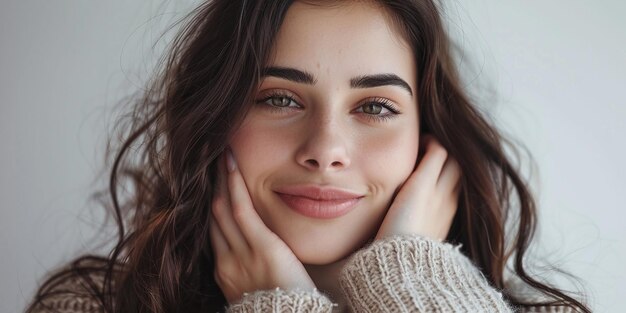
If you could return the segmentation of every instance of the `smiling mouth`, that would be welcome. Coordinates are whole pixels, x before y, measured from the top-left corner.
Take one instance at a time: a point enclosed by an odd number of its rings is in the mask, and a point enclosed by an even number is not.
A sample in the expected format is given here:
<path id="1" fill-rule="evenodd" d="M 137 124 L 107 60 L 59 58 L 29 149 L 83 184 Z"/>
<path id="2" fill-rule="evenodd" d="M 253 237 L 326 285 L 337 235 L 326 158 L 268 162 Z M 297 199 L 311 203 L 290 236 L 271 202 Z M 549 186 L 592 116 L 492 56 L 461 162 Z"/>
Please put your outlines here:
<path id="1" fill-rule="evenodd" d="M 281 193 L 277 192 L 278 195 L 287 206 L 296 212 L 308 217 L 323 219 L 327 219 L 336 218 L 344 215 L 351 211 L 358 203 L 362 197 L 342 199 L 312 199 L 305 196 L 301 196 Z"/>

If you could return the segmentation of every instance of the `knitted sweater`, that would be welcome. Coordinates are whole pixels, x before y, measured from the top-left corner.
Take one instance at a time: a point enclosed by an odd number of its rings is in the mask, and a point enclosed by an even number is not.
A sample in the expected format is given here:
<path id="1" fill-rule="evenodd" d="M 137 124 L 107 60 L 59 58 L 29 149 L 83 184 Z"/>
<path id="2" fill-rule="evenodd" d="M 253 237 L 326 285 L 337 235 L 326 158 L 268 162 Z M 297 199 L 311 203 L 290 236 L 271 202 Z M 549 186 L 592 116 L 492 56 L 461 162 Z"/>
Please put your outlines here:
<path id="1" fill-rule="evenodd" d="M 306 313 L 351 311 L 352 312 L 513 312 L 515 309 L 506 304 L 499 290 L 492 287 L 470 260 L 459 251 L 459 247 L 416 236 L 404 235 L 377 240 L 369 246 L 355 253 L 343 268 L 340 277 L 340 283 L 350 308 L 339 308 L 323 293 L 316 290 L 264 290 L 245 294 L 239 302 L 229 306 L 226 312 L 299 312 Z M 46 307 L 57 310 L 53 312 L 76 313 L 101 312 L 96 303 L 87 297 L 61 295 L 45 300 Z M 576 312 L 572 309 L 567 307 L 538 307 L 521 312 Z M 36 312 L 51 312 L 41 306 Z"/>

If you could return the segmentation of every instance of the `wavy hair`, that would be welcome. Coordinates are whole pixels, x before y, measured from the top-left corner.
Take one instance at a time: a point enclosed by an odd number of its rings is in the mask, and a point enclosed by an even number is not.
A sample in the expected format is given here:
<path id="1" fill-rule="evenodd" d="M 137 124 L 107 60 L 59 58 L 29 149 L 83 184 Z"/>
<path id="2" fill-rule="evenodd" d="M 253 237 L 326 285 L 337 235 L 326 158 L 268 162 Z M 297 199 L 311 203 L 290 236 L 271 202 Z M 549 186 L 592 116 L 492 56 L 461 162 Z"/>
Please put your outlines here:
<path id="1" fill-rule="evenodd" d="M 41 286 L 27 311 L 44 304 L 47 297 L 64 292 L 60 286 L 69 279 L 79 279 L 104 312 L 210 312 L 223 310 L 227 303 L 214 278 L 214 263 L 209 237 L 210 202 L 215 181 L 217 157 L 225 149 L 230 135 L 241 121 L 254 97 L 262 69 L 269 57 L 274 38 L 292 1 L 261 0 L 251 1 L 214 0 L 203 3 L 188 15 L 148 87 L 132 105 L 130 114 L 119 122 L 122 140 L 108 147 L 107 156 L 111 159 L 108 202 L 118 228 L 117 243 L 108 256 L 84 255 L 77 258 L 67 267 L 51 275 Z M 526 255 L 537 224 L 536 204 L 527 185 L 505 152 L 506 147 L 516 150 L 482 114 L 464 91 L 453 60 L 452 47 L 441 20 L 441 4 L 435 0 L 390 0 L 380 2 L 412 47 L 417 66 L 418 97 L 421 132 L 432 133 L 460 164 L 463 174 L 459 205 L 447 241 L 462 244 L 462 252 L 475 263 L 493 287 L 503 290 L 504 298 L 511 304 L 520 307 L 540 305 L 565 305 L 590 313 L 587 306 L 566 293 L 531 276 L 526 265 Z M 527 285 L 545 295 L 548 301 L 539 303 L 529 302 L 505 287 L 505 272 L 510 262 L 511 272 Z M 95 273 L 104 278 L 101 283 L 94 281 Z"/>

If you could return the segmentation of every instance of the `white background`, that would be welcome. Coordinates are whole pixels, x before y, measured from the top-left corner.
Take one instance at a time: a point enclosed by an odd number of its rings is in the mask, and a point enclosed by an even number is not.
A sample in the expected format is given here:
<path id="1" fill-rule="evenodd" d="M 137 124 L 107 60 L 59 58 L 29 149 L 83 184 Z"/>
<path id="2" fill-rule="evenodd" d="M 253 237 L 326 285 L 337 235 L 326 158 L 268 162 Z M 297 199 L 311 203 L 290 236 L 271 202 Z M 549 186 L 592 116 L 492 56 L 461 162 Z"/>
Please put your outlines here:
<path id="1" fill-rule="evenodd" d="M 530 180 L 537 196 L 541 218 L 540 243 L 536 252 L 582 280 L 595 310 L 599 312 L 621 312 L 626 280 L 626 215 L 622 197 L 626 193 L 625 170 L 626 103 L 623 93 L 626 88 L 626 2 L 616 0 L 584 1 L 580 0 L 536 1 L 456 0 L 447 2 L 448 10 L 446 16 L 456 39 L 465 51 L 462 65 L 471 65 L 467 88 L 481 100 L 481 105 L 502 129 L 527 147 L 537 162 L 537 170 L 531 172 L 526 161 L 524 173 Z M 78 253 L 94 247 L 103 240 L 95 237 L 103 218 L 102 209 L 88 197 L 106 182 L 102 172 L 105 138 L 116 117 L 115 105 L 124 97 L 139 89 L 163 47 L 163 41 L 152 47 L 165 27 L 186 12 L 197 1 L 146 1 L 131 3 L 119 0 L 99 1 L 59 0 L 55 1 L 3 0 L 0 6 L 0 205 L 0 312 L 21 312 L 46 271 L 71 259 Z"/>

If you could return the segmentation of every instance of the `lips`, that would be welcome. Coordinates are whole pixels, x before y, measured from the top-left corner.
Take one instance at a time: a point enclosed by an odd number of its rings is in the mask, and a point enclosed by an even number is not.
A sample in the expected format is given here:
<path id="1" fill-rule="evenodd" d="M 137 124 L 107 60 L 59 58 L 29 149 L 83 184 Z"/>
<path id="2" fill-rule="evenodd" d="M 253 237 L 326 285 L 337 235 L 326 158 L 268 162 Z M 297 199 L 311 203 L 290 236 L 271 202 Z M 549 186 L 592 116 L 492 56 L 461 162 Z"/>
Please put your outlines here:
<path id="1" fill-rule="evenodd" d="M 311 185 L 300 185 L 298 186 L 288 186 L 277 188 L 274 190 L 284 203 L 293 210 L 308 217 L 324 219 L 336 218 L 345 215 L 355 207 L 363 196 L 359 194 L 336 188 Z"/>

